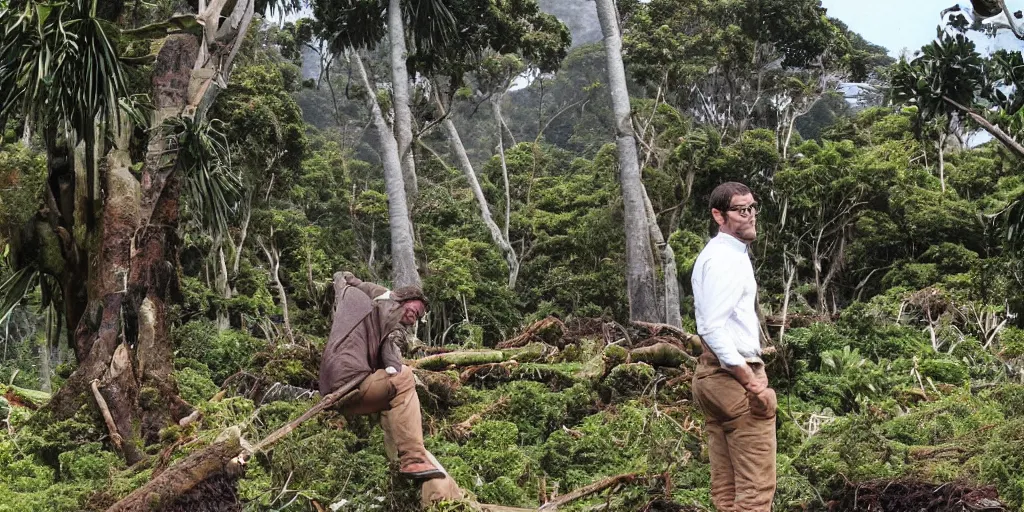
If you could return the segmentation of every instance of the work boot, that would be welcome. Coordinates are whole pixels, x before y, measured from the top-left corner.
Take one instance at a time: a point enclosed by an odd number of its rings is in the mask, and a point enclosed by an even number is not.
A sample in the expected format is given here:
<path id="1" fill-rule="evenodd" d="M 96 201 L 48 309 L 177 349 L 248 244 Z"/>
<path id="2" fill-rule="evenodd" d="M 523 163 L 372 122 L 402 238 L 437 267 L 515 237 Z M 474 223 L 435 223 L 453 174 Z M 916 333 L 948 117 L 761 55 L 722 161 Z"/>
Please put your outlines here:
<path id="1" fill-rule="evenodd" d="M 414 480 L 427 480 L 444 477 L 445 473 L 429 462 L 413 462 L 411 463 L 403 464 L 399 471 L 401 475 Z"/>

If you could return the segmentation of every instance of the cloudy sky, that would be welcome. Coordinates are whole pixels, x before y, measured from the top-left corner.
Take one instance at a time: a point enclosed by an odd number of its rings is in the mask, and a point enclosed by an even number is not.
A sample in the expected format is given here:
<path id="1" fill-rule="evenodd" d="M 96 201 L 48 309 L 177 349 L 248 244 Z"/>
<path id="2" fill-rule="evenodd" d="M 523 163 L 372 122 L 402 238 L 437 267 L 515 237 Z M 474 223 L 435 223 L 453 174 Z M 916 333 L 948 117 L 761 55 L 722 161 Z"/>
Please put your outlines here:
<path id="1" fill-rule="evenodd" d="M 942 10 L 956 4 L 958 0 L 822 0 L 822 4 L 828 11 L 828 15 L 842 20 L 853 30 L 861 34 L 869 41 L 886 47 L 892 56 L 898 57 L 904 48 L 912 52 L 934 39 L 936 26 L 941 23 L 939 15 Z M 1001 47 L 1021 47 L 1020 42 L 1013 38 L 1012 34 L 1005 34 L 995 39 L 988 38 L 983 35 L 972 36 L 981 51 Z M 1024 0 L 1007 0 L 1008 7 L 1013 11 L 1024 9 Z M 967 0 L 959 0 L 966 5 L 970 5 Z"/>

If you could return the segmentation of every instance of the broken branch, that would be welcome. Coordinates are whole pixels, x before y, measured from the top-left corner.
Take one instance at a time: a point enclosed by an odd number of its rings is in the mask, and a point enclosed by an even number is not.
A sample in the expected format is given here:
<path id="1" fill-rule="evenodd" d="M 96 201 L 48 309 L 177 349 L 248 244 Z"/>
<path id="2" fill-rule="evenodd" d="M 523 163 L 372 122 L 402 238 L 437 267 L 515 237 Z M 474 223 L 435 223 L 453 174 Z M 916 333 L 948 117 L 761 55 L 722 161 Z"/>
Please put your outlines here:
<path id="1" fill-rule="evenodd" d="M 99 389 L 99 379 L 94 379 L 91 383 L 91 389 L 95 400 L 101 412 L 110 434 L 112 443 L 119 452 L 122 450 L 122 437 L 119 433 L 108 406 Z"/>
<path id="2" fill-rule="evenodd" d="M 325 396 L 322 400 L 296 419 L 277 430 L 269 435 L 250 449 L 244 451 L 239 457 L 243 463 L 248 457 L 257 452 L 265 450 L 294 430 L 302 423 L 324 410 L 336 404 L 343 403 L 348 399 L 355 395 L 355 391 L 361 383 L 362 379 L 350 381 L 337 390 Z"/>
<path id="3" fill-rule="evenodd" d="M 564 495 L 558 497 L 538 508 L 538 512 L 543 511 L 555 511 L 558 507 L 568 503 L 602 491 L 609 488 L 625 483 L 631 483 L 637 479 L 639 475 L 635 473 L 629 473 L 606 478 L 589 485 L 582 487 Z"/>

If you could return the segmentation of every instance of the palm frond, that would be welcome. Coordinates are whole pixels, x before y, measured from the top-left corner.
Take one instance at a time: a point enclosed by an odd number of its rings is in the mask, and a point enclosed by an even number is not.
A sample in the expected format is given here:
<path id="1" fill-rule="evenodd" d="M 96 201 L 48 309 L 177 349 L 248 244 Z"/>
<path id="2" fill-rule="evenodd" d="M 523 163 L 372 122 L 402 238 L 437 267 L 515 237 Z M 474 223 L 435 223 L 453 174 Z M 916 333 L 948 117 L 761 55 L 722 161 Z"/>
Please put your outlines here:
<path id="1" fill-rule="evenodd" d="M 0 8 L 0 30 L 3 34 L 0 52 L 0 120 L 18 112 L 43 125 L 64 121 L 82 137 L 98 121 L 103 124 L 112 116 L 118 116 L 119 101 L 127 95 L 128 88 L 125 68 L 120 61 L 116 45 L 110 34 L 117 33 L 117 28 L 92 14 L 92 3 L 86 0 L 56 3 L 30 1 L 20 10 Z"/>
<path id="2" fill-rule="evenodd" d="M 411 35 L 417 49 L 428 53 L 436 48 L 446 47 L 457 39 L 457 23 L 455 17 L 443 0 L 404 0 L 402 4 L 406 28 Z"/>
<path id="3" fill-rule="evenodd" d="M 332 50 L 339 53 L 349 47 L 358 48 L 371 48 L 380 42 L 387 33 L 388 0 L 312 0 L 312 6 L 321 37 L 328 41 Z M 401 4 L 406 31 L 415 48 L 426 53 L 458 43 L 458 28 L 455 16 L 443 0 L 403 0 Z"/>
<path id="4" fill-rule="evenodd" d="M 220 120 L 205 121 L 187 117 L 177 117 L 169 120 L 168 138 L 172 150 L 176 150 L 178 170 L 182 172 L 183 198 L 186 206 L 200 221 L 204 227 L 216 233 L 223 233 L 227 231 L 229 220 L 240 196 L 241 182 L 239 176 L 232 171 L 226 135 L 218 129 Z"/>
<path id="5" fill-rule="evenodd" d="M 6 280 L 0 284 L 0 325 L 6 323 L 14 310 L 21 302 L 33 287 L 39 272 L 34 267 L 25 267 L 15 272 Z"/>

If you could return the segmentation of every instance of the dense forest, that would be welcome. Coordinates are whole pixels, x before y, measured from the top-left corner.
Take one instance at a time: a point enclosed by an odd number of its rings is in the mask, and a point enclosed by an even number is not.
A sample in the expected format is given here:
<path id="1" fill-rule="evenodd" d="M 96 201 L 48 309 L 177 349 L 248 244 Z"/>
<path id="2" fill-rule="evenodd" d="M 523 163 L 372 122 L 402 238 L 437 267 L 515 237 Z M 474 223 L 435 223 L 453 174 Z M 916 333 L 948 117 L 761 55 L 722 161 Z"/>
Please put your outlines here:
<path id="1" fill-rule="evenodd" d="M 250 510 L 255 511 L 555 510 L 711 511 L 707 448 L 690 387 L 698 351 L 690 275 L 698 254 L 713 232 L 707 196 L 722 181 L 746 182 L 759 201 L 758 238 L 751 248 L 769 379 L 779 396 L 776 511 L 1024 510 L 1024 230 L 1024 59 L 1018 49 L 982 53 L 975 41 L 1004 32 L 1024 35 L 1002 1 L 944 10 L 935 41 L 897 59 L 828 14 L 819 0 L 290 0 L 0 1 L 0 511 Z M 422 504 L 418 485 L 396 475 L 373 417 L 316 411 L 318 367 L 330 328 L 335 273 L 344 271 L 385 286 L 422 285 L 431 307 L 402 353 L 415 372 L 427 447 L 467 494 L 464 501 Z M 308 412 L 319 412 L 279 437 L 273 432 Z"/>

